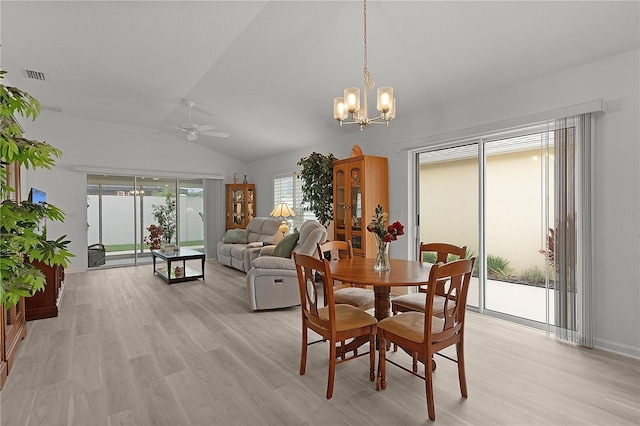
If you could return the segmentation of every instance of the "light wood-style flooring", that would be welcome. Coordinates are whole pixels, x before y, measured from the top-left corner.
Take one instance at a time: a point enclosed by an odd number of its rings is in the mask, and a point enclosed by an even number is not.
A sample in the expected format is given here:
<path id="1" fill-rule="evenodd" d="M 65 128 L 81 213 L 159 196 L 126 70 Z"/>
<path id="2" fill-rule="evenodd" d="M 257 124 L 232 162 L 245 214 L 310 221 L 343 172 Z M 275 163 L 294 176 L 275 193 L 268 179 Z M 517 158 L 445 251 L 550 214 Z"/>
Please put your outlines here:
<path id="1" fill-rule="evenodd" d="M 321 343 L 310 347 L 306 376 L 298 375 L 300 347 L 300 307 L 266 312 L 250 312 L 246 298 L 245 275 L 212 261 L 206 261 L 206 279 L 169 285 L 153 274 L 151 265 L 68 274 L 60 317 L 31 322 L 1 396 L 1 425 L 411 425 L 428 424 L 423 381 L 389 365 L 387 390 L 377 392 L 368 378 L 368 360 L 366 356 L 337 366 L 335 389 L 332 400 L 325 400 L 328 346 Z M 437 425 L 557 425 L 586 424 L 603 425 L 640 424 L 640 361 L 599 351 L 580 348 L 558 342 L 539 331 L 469 312 L 466 335 L 466 355 L 469 396 L 466 400 L 460 397 L 455 364 L 440 357 L 434 380 Z M 399 352 L 390 356 L 410 363 L 409 355 Z"/>

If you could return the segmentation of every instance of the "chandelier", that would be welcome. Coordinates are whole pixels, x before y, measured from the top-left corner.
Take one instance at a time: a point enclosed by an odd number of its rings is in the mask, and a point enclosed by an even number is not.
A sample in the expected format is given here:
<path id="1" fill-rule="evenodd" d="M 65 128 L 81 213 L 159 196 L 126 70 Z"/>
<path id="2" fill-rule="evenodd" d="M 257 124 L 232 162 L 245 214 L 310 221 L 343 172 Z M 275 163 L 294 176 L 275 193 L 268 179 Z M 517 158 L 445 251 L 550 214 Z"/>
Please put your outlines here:
<path id="1" fill-rule="evenodd" d="M 361 132 L 368 124 L 384 124 L 388 126 L 390 121 L 395 118 L 396 112 L 396 100 L 393 95 L 393 88 L 387 86 L 378 88 L 377 93 L 377 109 L 381 114 L 374 118 L 368 118 L 367 94 L 373 88 L 375 84 L 367 67 L 367 1 L 363 0 L 364 44 L 364 89 L 362 95 L 362 103 L 360 97 L 360 90 L 356 87 L 349 87 L 344 90 L 344 97 L 339 97 L 334 99 L 334 118 L 339 121 L 340 125 L 355 124 L 359 125 Z"/>

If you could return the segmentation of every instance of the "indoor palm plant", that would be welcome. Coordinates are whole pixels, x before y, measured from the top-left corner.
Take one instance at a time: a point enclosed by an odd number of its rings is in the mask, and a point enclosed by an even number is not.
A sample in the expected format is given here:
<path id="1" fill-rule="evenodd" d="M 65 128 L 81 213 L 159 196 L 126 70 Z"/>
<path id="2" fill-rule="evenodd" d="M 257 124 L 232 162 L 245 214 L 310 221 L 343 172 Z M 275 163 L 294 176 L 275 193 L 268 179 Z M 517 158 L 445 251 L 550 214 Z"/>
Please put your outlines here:
<path id="1" fill-rule="evenodd" d="M 63 154 L 58 149 L 44 142 L 24 138 L 20 127 L 14 119 L 15 113 L 35 121 L 40 109 L 38 101 L 25 92 L 17 88 L 3 85 L 2 80 L 6 71 L 0 70 L 0 252 L 0 301 L 7 309 L 17 303 L 21 297 L 28 297 L 43 289 L 46 282 L 44 274 L 29 262 L 37 260 L 51 266 L 56 264 L 66 267 L 68 259 L 73 256 L 67 249 L 69 242 L 63 236 L 55 240 L 46 240 L 46 224 L 43 231 L 39 232 L 39 226 L 44 220 L 64 221 L 64 211 L 48 203 L 35 203 L 17 200 L 17 188 L 12 188 L 8 166 L 50 169 L 54 164 L 54 158 L 58 158 Z"/>

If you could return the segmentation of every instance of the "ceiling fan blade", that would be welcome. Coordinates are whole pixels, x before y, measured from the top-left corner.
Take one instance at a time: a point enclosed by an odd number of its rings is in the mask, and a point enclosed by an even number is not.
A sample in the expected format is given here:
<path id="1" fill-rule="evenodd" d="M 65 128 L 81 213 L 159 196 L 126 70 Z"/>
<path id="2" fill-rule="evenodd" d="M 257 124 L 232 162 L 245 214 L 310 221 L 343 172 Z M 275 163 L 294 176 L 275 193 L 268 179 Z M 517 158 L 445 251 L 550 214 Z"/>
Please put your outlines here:
<path id="1" fill-rule="evenodd" d="M 197 139 L 197 135 L 193 132 L 188 132 L 187 135 L 187 141 L 195 141 Z"/>
<path id="2" fill-rule="evenodd" d="M 182 131 L 186 131 L 184 127 L 175 126 L 165 125 L 164 127 L 177 130 Z"/>
<path id="3" fill-rule="evenodd" d="M 200 132 L 205 131 L 210 131 L 215 129 L 215 126 L 214 126 L 210 124 L 205 124 L 207 125 L 194 125 L 196 131 Z"/>
<path id="4" fill-rule="evenodd" d="M 230 134 L 221 132 L 203 131 L 205 132 L 199 132 L 205 135 L 211 136 L 218 137 L 226 138 L 230 136 Z"/>

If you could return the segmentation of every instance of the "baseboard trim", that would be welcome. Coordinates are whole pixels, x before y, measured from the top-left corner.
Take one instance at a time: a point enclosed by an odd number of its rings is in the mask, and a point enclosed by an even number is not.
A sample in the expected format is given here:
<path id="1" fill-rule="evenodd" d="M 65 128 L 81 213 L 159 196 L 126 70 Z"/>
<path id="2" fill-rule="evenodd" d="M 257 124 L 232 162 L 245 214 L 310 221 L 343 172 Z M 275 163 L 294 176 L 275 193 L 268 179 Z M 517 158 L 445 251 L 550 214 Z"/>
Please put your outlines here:
<path id="1" fill-rule="evenodd" d="M 594 348 L 601 349 L 606 351 L 615 353 L 621 355 L 631 357 L 640 360 L 640 348 L 624 344 L 603 339 L 596 338 L 594 342 Z"/>

